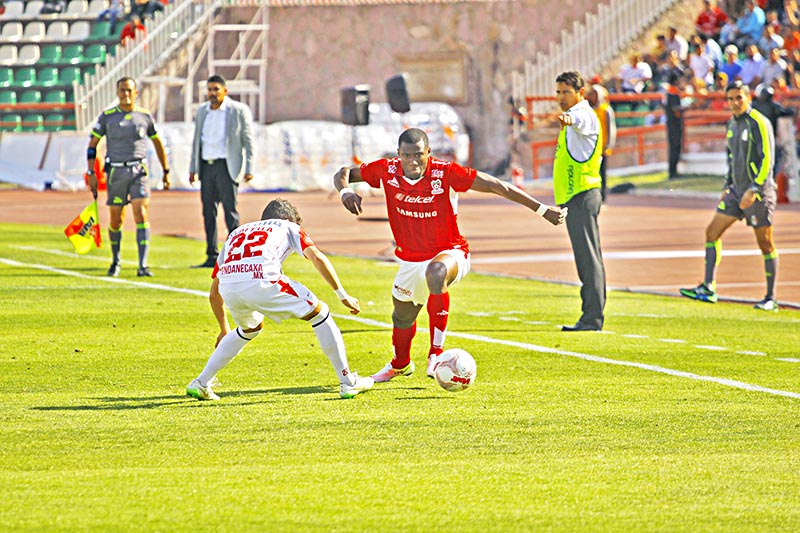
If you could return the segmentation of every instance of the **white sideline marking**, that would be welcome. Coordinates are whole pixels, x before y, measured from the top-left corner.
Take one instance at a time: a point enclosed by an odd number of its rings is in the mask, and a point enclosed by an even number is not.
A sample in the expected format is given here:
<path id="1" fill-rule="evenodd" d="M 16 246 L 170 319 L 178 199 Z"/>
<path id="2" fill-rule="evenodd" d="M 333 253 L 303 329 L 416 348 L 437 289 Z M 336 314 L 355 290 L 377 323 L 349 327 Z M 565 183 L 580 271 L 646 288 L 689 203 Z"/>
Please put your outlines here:
<path id="1" fill-rule="evenodd" d="M 675 250 L 653 251 L 615 251 L 603 252 L 603 260 L 631 260 L 654 259 L 703 258 L 706 252 L 702 249 L 697 250 Z M 570 253 L 555 253 L 551 254 L 532 254 L 496 257 L 480 257 L 480 254 L 473 254 L 471 260 L 472 264 L 524 263 L 536 263 L 562 261 L 574 262 L 574 255 Z M 723 257 L 742 256 L 762 256 L 761 251 L 756 248 L 743 250 L 723 250 Z M 778 249 L 780 255 L 800 254 L 800 248 Z"/>
<path id="2" fill-rule="evenodd" d="M 735 353 L 739 354 L 744 355 L 763 356 L 766 356 L 767 354 L 763 352 L 755 351 L 738 351 Z"/>
<path id="3" fill-rule="evenodd" d="M 695 345 L 695 348 L 710 350 L 715 351 L 725 351 L 728 350 L 724 347 L 717 346 L 711 345 Z"/>
<path id="4" fill-rule="evenodd" d="M 800 363 L 800 359 L 794 358 L 776 358 L 776 360 L 781 361 L 793 363 Z"/>
<path id="5" fill-rule="evenodd" d="M 673 343 L 677 344 L 686 343 L 687 341 L 680 339 L 676 339 L 661 338 L 657 339 L 654 339 L 661 342 L 669 343 Z"/>
<path id="6" fill-rule="evenodd" d="M 798 399 L 800 399 L 800 393 L 768 388 L 735 380 L 702 375 L 648 364 L 613 359 L 576 352 L 562 350 L 526 343 L 499 339 L 478 335 L 456 332 L 448 332 L 448 336 L 493 344 L 510 346 L 536 352 L 572 357 L 593 362 L 637 368 L 667 375 L 708 382 L 739 389 Z M 203 297 L 207 297 L 207 292 L 189 289 L 185 289 L 151 283 L 127 280 L 116 278 L 92 276 L 39 264 L 33 264 L 23 263 L 0 257 L 0 263 L 16 267 L 31 268 L 78 278 L 113 283 L 135 285 L 140 287 L 194 295 Z M 388 329 L 392 327 L 390 324 L 371 319 L 347 315 L 332 313 L 335 318 Z M 781 359 L 790 362 L 800 362 L 800 360 Z"/>

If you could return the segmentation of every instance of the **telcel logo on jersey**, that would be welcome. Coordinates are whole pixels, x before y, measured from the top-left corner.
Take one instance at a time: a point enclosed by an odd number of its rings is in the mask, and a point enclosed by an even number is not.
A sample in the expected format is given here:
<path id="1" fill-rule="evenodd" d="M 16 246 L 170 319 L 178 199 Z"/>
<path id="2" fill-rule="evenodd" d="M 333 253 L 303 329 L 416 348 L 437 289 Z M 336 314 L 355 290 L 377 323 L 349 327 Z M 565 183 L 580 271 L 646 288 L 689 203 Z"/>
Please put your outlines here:
<path id="1" fill-rule="evenodd" d="M 398 193 L 395 195 L 395 199 L 400 202 L 422 204 L 427 204 L 432 203 L 435 197 L 431 196 L 414 196 L 408 195 L 404 193 Z"/>

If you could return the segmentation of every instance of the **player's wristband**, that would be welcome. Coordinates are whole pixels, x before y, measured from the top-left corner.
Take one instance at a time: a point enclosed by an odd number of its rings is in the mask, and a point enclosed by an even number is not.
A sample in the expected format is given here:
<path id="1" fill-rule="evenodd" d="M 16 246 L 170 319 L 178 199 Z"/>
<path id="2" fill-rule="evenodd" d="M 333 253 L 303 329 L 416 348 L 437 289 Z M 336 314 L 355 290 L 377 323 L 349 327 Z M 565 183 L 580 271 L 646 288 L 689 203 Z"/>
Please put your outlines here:
<path id="1" fill-rule="evenodd" d="M 355 192 L 349 187 L 344 187 L 339 191 L 340 197 L 340 198 L 344 196 L 344 195 L 348 193 L 352 193 L 355 194 Z"/>
<path id="2" fill-rule="evenodd" d="M 167 169 L 163 169 L 163 174 L 168 174 L 170 173 L 170 169 L 168 167 Z"/>
<path id="3" fill-rule="evenodd" d="M 536 214 L 540 216 L 545 217 L 544 216 L 548 210 L 548 206 L 544 204 L 540 204 L 536 211 Z"/>
<path id="4" fill-rule="evenodd" d="M 339 288 L 334 291 L 339 300 L 344 300 L 348 298 L 349 296 L 345 290 L 344 288 Z"/>

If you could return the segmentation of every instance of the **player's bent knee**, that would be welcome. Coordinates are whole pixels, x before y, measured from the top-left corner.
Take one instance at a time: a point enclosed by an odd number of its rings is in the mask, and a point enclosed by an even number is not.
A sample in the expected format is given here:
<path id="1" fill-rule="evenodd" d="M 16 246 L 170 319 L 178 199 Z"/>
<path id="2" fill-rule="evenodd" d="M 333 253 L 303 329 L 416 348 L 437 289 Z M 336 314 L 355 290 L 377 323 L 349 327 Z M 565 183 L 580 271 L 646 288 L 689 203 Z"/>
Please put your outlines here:
<path id="1" fill-rule="evenodd" d="M 327 320 L 330 315 L 330 311 L 328 305 L 320 301 L 318 304 L 316 309 L 310 314 L 303 318 L 311 323 L 312 327 L 315 327 Z"/>

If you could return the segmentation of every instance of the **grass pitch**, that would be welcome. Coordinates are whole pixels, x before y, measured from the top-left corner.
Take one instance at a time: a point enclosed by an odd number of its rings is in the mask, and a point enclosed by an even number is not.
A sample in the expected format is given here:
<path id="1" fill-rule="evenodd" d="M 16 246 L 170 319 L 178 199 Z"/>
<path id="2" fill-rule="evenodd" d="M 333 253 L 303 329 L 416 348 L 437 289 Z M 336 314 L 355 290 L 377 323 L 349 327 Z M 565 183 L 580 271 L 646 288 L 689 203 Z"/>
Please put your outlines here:
<path id="1" fill-rule="evenodd" d="M 108 248 L 84 257 L 74 255 L 60 228 L 0 224 L 0 374 L 0 530 L 9 531 L 398 531 L 795 531 L 800 529 L 800 312 L 785 310 L 773 315 L 735 304 L 706 305 L 683 299 L 610 292 L 605 333 L 560 333 L 558 325 L 574 323 L 580 308 L 578 288 L 472 274 L 452 289 L 449 345 L 467 349 L 478 361 L 478 379 L 471 389 L 454 395 L 441 389 L 423 373 L 428 326 L 423 312 L 413 352 L 417 374 L 382 385 L 352 400 L 339 400 L 336 379 L 308 324 L 299 321 L 271 324 L 221 373 L 220 402 L 199 402 L 184 396 L 184 386 L 201 370 L 212 348 L 217 329 L 206 301 L 210 270 L 189 269 L 199 243 L 154 236 L 150 261 L 157 277 L 143 281 L 136 276 L 134 235 L 124 234 L 122 280 L 107 280 Z M 332 257 L 347 290 L 362 300 L 363 314 L 351 319 L 307 261 L 293 256 L 284 269 L 330 304 L 344 335 L 352 368 L 367 376 L 390 360 L 390 288 L 395 269 L 391 264 Z"/>

